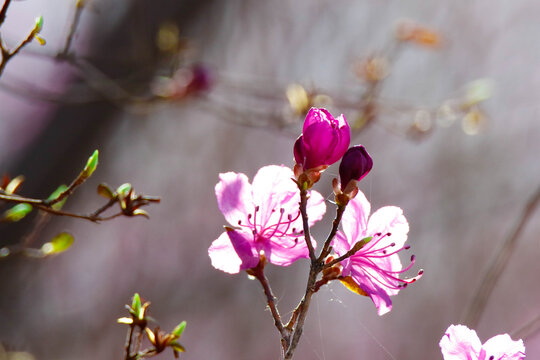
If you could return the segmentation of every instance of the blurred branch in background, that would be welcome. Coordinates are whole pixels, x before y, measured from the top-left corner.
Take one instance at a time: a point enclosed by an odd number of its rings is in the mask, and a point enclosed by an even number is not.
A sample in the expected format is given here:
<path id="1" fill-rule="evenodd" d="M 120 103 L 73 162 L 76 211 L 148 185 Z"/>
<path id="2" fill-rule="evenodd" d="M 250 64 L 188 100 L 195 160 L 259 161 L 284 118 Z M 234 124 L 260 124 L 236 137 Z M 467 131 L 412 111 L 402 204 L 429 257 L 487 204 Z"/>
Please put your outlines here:
<path id="1" fill-rule="evenodd" d="M 98 166 L 98 153 L 97 149 L 88 160 L 86 165 L 79 175 L 75 178 L 69 186 L 61 185 L 48 199 L 37 199 L 21 196 L 15 193 L 24 180 L 22 176 L 11 179 L 5 175 L 0 188 L 0 201 L 18 204 L 4 212 L 0 222 L 18 222 L 27 216 L 34 208 L 48 215 L 66 216 L 96 222 L 106 221 L 121 216 L 143 216 L 149 218 L 148 213 L 140 208 L 151 203 L 161 202 L 159 198 L 145 195 L 137 195 L 130 184 L 123 184 L 114 191 L 105 184 L 100 184 L 97 189 L 98 194 L 108 199 L 107 203 L 90 214 L 86 215 L 61 210 L 68 197 L 91 176 Z M 65 251 L 73 241 L 72 234 L 62 233 L 56 236 L 50 243 L 46 243 L 39 249 L 28 248 L 29 244 L 35 239 L 48 221 L 48 217 L 40 214 L 37 219 L 35 225 L 30 233 L 24 237 L 23 241 L 13 246 L 5 246 L 0 248 L 0 258 L 15 254 L 20 254 L 33 257 L 41 257 Z M 111 215 L 105 216 L 101 215 L 116 204 L 120 205 L 120 211 Z"/>
<path id="2" fill-rule="evenodd" d="M 504 242 L 501 248 L 489 265 L 480 282 L 479 286 L 475 292 L 475 296 L 466 311 L 463 322 L 469 326 L 476 327 L 480 320 L 493 290 L 504 270 L 508 264 L 511 256 L 516 246 L 519 236 L 534 213 L 540 202 L 540 186 L 533 195 L 528 200 L 522 212 L 518 217 L 514 227 Z M 520 336 L 526 336 L 521 333 L 534 324 L 537 321 L 534 321 L 527 325 L 521 330 L 519 330 Z"/>
<path id="3" fill-rule="evenodd" d="M 36 39 L 41 45 L 45 45 L 45 40 L 40 37 L 39 34 L 42 28 L 43 24 L 43 19 L 40 15 L 36 20 L 35 24 L 33 28 L 29 33 L 25 39 L 16 47 L 12 50 L 9 50 L 4 43 L 0 34 L 0 52 L 2 56 L 0 63 L 0 76 L 1 76 L 9 60 L 19 53 L 23 48 L 33 40 Z M 5 0 L 5 1 L 0 12 L 0 27 L 2 26 L 5 20 L 8 8 L 11 4 L 11 0 Z"/>
<path id="4" fill-rule="evenodd" d="M 140 111 L 156 103 L 182 101 L 188 98 L 200 98 L 203 109 L 218 113 L 226 120 L 244 126 L 284 129 L 298 125 L 310 107 L 337 107 L 342 111 L 349 110 L 354 114 L 349 119 L 354 133 L 358 134 L 372 124 L 378 124 L 391 132 L 415 141 L 421 140 L 434 131 L 434 126 L 448 127 L 458 118 L 462 118 L 461 125 L 465 134 L 474 135 L 485 127 L 487 118 L 480 104 L 491 96 L 493 85 L 488 79 L 469 83 L 458 97 L 442 100 L 440 105 L 433 107 L 423 106 L 419 107 L 383 98 L 381 92 L 385 81 L 391 74 L 392 67 L 407 46 L 417 46 L 437 51 L 443 46 L 442 38 L 436 31 L 409 21 L 400 23 L 390 42 L 382 50 L 364 58 L 357 58 L 351 66 L 360 86 L 336 91 L 305 86 L 297 83 L 285 84 L 276 83 L 273 79 L 251 78 L 210 68 L 193 57 L 193 44 L 189 39 L 181 37 L 178 26 L 168 22 L 162 23 L 156 33 L 154 46 L 166 62 L 157 69 L 152 80 L 138 81 L 136 72 L 128 77 L 112 79 L 87 59 L 69 50 L 86 3 L 78 0 L 63 50 L 55 54 L 43 52 L 25 52 L 30 56 L 34 56 L 70 64 L 83 82 L 69 92 L 60 94 L 31 84 L 16 78 L 0 83 L 2 89 L 21 96 L 52 103 L 81 104 L 104 100 L 130 111 Z"/>
<path id="5" fill-rule="evenodd" d="M 185 352 L 185 348 L 177 341 L 181 336 L 186 326 L 186 321 L 183 321 L 173 329 L 170 333 L 166 333 L 160 330 L 159 325 L 152 330 L 148 327 L 148 323 L 153 320 L 146 314 L 151 302 L 146 302 L 142 303 L 139 294 L 135 293 L 133 296 L 131 305 L 125 306 L 131 316 L 117 319 L 117 323 L 129 325 L 126 339 L 124 360 L 133 360 L 152 357 L 162 352 L 168 348 L 172 349 L 175 358 L 179 358 L 179 353 Z M 140 350 L 143 340 L 145 334 L 151 345 L 148 349 Z"/>

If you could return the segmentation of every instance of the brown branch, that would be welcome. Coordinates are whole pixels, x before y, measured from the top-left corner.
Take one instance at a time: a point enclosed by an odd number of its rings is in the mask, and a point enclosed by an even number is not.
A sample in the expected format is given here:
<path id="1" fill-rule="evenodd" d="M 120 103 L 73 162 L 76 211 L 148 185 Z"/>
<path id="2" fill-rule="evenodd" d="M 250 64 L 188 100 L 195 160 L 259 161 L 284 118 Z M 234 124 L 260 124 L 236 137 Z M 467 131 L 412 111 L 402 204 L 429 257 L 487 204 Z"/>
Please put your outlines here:
<path id="1" fill-rule="evenodd" d="M 536 332 L 540 329 L 540 315 L 539 315 L 521 327 L 519 329 L 512 332 L 512 338 L 520 339 L 524 339 L 530 336 Z"/>
<path id="2" fill-rule="evenodd" d="M 322 268 L 315 263 L 312 264 L 309 275 L 305 294 L 302 300 L 294 311 L 286 328 L 290 330 L 294 326 L 294 330 L 284 358 L 286 360 L 291 360 L 295 350 L 302 334 L 305 320 L 312 296 L 314 293 L 317 275 Z M 296 325 L 293 325 L 295 321 Z"/>
<path id="3" fill-rule="evenodd" d="M 3 44 L 0 39 L 0 50 L 2 54 L 2 59 L 0 63 L 0 76 L 1 76 L 9 60 L 13 57 L 24 47 L 33 40 L 37 32 L 37 28 L 33 28 L 30 32 L 25 40 L 24 40 L 12 51 L 11 52 L 5 48 Z"/>
<path id="4" fill-rule="evenodd" d="M 248 270 L 248 274 L 254 276 L 260 283 L 262 287 L 267 300 L 267 304 L 270 311 L 274 320 L 274 324 L 281 336 L 281 340 L 283 349 L 285 352 L 289 343 L 290 333 L 284 326 L 281 319 L 280 315 L 275 303 L 275 296 L 274 296 L 267 278 L 264 273 L 264 260 L 261 259 L 257 267 Z"/>
<path id="5" fill-rule="evenodd" d="M 474 297 L 467 310 L 464 321 L 470 327 L 475 328 L 480 320 L 492 292 L 503 271 L 507 265 L 517 243 L 518 238 L 540 202 L 540 186 L 533 195 L 529 199 L 523 211 L 520 215 L 513 230 L 512 230 L 495 257 L 491 262 L 487 270 L 481 280 L 480 285 L 477 289 Z"/>
<path id="6" fill-rule="evenodd" d="M 310 259 L 313 265 L 317 260 L 314 251 L 313 245 L 311 241 L 307 211 L 306 206 L 307 208 L 307 201 L 308 199 L 307 190 L 301 188 L 300 193 L 300 203 L 299 205 L 303 223 L 303 228 L 305 241 L 308 248 L 309 254 Z"/>
<path id="7" fill-rule="evenodd" d="M 84 9 L 84 5 L 83 2 L 77 1 L 76 7 L 73 19 L 70 28 L 69 32 L 66 38 L 66 41 L 64 47 L 62 51 L 59 55 L 59 57 L 67 57 L 71 46 L 74 35 L 78 27 L 82 13 Z"/>
<path id="8" fill-rule="evenodd" d="M 11 0 L 5 0 L 4 4 L 3 5 L 1 10 L 0 11 L 0 26 L 4 23 L 6 16 L 9 5 L 10 7 Z"/>
<path id="9" fill-rule="evenodd" d="M 127 360 L 132 360 L 133 358 L 131 355 L 131 350 L 133 334 L 134 333 L 135 325 L 131 323 L 126 337 L 125 351 L 125 355 L 124 359 Z"/>
<path id="10" fill-rule="evenodd" d="M 334 259 L 323 266 L 323 270 L 329 268 L 338 263 L 352 256 L 353 255 L 365 246 L 366 242 L 362 240 L 355 243 L 355 244 L 352 248 L 343 255 L 335 259 Z"/>
<path id="11" fill-rule="evenodd" d="M 331 251 L 332 250 L 330 245 L 338 230 L 338 227 L 340 222 L 346 206 L 339 206 L 339 204 L 336 210 L 336 216 L 332 224 L 333 225 L 331 230 L 325 242 L 318 259 L 319 262 L 323 262 L 325 258 Z"/>

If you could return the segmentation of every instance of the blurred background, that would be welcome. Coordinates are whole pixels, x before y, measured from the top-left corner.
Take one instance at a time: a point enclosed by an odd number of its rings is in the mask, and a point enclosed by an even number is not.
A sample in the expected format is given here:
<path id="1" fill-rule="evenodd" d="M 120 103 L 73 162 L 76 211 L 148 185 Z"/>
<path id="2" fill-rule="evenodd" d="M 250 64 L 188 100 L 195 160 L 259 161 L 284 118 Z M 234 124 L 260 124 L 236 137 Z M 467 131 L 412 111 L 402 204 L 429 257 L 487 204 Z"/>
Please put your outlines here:
<path id="1" fill-rule="evenodd" d="M 104 181 L 114 188 L 129 181 L 137 192 L 162 197 L 162 203 L 146 208 L 152 219 L 123 217 L 98 224 L 82 220 L 53 217 L 32 245 L 38 247 L 62 230 L 74 234 L 75 243 L 66 253 L 38 260 L 13 255 L 0 260 L 0 342 L 6 349 L 32 353 L 36 359 L 122 359 L 126 327 L 116 323 L 135 291 L 151 303 L 151 314 L 166 331 L 185 319 L 188 325 L 180 342 L 188 348 L 182 359 L 280 359 L 279 339 L 259 285 L 242 274 L 232 276 L 213 269 L 206 251 L 226 223 L 217 207 L 214 190 L 220 171 L 244 172 L 251 179 L 259 168 L 272 163 L 293 166 L 292 146 L 301 129 L 304 114 L 311 105 L 328 107 L 334 115 L 344 114 L 353 127 L 353 144 L 364 144 L 374 159 L 374 169 L 360 184 L 374 210 L 385 205 L 401 206 L 410 224 L 409 243 L 424 277 L 394 297 L 393 311 L 380 318 L 370 299 L 350 293 L 339 282 L 325 287 L 315 296 L 295 359 L 443 359 L 437 344 L 449 325 L 461 323 L 488 266 L 512 232 L 540 181 L 540 130 L 538 96 L 540 92 L 540 46 L 538 42 L 540 4 L 529 0 L 500 3 L 485 0 L 444 2 L 407 1 L 222 1 L 170 0 L 116 2 L 89 0 L 76 6 L 75 1 L 57 0 L 13 1 L 0 31 L 7 46 L 17 45 L 33 27 L 35 17 L 43 14 L 45 47 L 32 42 L 8 63 L 0 81 L 0 173 L 26 176 L 20 194 L 44 199 L 60 184 L 73 180 L 95 148 L 100 150 L 100 165 L 92 177 L 69 198 L 64 210 L 89 214 L 107 201 L 95 194 L 96 186 Z M 531 214 L 509 255 L 510 259 L 475 327 L 482 341 L 502 332 L 523 337 L 529 359 L 540 359 L 540 337 L 535 320 L 540 315 L 539 256 L 540 211 Z M 281 313 L 286 319 L 303 294 L 309 263 L 301 261 L 288 268 L 267 267 Z M 0 224 L 0 247 L 16 244 L 33 228 L 32 217 L 15 224 Z M 331 181 L 338 169 L 332 166 L 324 173 L 316 189 L 331 201 Z M 314 227 L 314 238 L 323 241 L 335 212 L 330 201 L 326 218 Z M 173 358 L 167 351 L 160 359 Z"/>

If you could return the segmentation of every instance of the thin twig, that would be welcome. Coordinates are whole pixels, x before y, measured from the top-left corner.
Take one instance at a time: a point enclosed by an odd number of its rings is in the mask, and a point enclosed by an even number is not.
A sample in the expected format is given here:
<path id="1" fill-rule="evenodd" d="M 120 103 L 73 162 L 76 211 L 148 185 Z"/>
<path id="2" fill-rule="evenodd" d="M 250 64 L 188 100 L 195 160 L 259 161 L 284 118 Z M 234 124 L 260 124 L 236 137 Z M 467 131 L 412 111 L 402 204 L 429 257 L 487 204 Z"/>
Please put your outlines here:
<path id="1" fill-rule="evenodd" d="M 314 251 L 313 245 L 311 241 L 307 211 L 307 198 L 308 200 L 307 190 L 301 188 L 300 195 L 300 205 L 299 203 L 300 211 L 302 216 L 303 224 L 304 236 L 306 244 L 308 248 L 310 258 L 312 263 L 315 263 L 317 260 Z"/>
<path id="2" fill-rule="evenodd" d="M 284 328 L 280 315 L 275 303 L 275 296 L 274 296 L 267 278 L 264 273 L 264 264 L 262 260 L 256 268 L 250 269 L 249 273 L 253 276 L 260 282 L 267 300 L 267 304 L 274 320 L 274 323 L 280 334 L 283 348 L 284 351 L 286 351 L 289 342 L 289 338 L 290 332 Z"/>
<path id="3" fill-rule="evenodd" d="M 11 52 L 6 49 L 1 41 L 0 42 L 1 45 L 0 48 L 2 55 L 2 59 L 0 63 L 0 76 L 1 76 L 9 60 L 16 55 L 19 51 L 33 40 L 37 32 L 35 28 L 30 31 L 30 32 L 25 40 L 24 40 L 12 51 Z"/>
<path id="4" fill-rule="evenodd" d="M 324 265 L 323 269 L 325 269 L 329 268 L 338 263 L 352 256 L 361 249 L 363 248 L 363 247 L 366 243 L 362 241 L 358 241 L 352 248 L 343 255 L 331 261 Z"/>
<path id="5" fill-rule="evenodd" d="M 318 272 L 320 272 L 320 267 L 313 263 L 312 263 L 306 287 L 306 291 L 304 296 L 302 300 L 293 313 L 291 320 L 287 326 L 291 325 L 292 318 L 297 319 L 296 322 L 290 343 L 284 357 L 285 360 L 289 360 L 291 359 L 299 341 L 302 334 L 305 320 L 312 296 L 314 292 L 315 285 Z"/>
<path id="6" fill-rule="evenodd" d="M 5 0 L 5 1 L 3 5 L 1 10 L 0 11 L 0 26 L 2 25 L 5 20 L 8 8 L 10 6 L 11 0 Z"/>
<path id="7" fill-rule="evenodd" d="M 518 218 L 515 226 L 494 259 L 491 262 L 480 283 L 480 285 L 477 289 L 474 297 L 467 310 L 464 322 L 472 328 L 476 327 L 484 311 L 490 296 L 500 276 L 507 265 L 515 247 L 518 239 L 522 231 L 534 212 L 540 201 L 540 186 L 528 201 L 523 211 Z"/>
<path id="8" fill-rule="evenodd" d="M 78 27 L 82 13 L 84 9 L 84 5 L 83 3 L 78 1 L 76 5 L 76 7 L 73 19 L 70 28 L 68 35 L 67 34 L 65 45 L 62 51 L 59 55 L 62 56 L 67 56 L 69 52 L 72 42 L 75 33 Z"/>
<path id="9" fill-rule="evenodd" d="M 127 334 L 125 348 L 125 355 L 124 359 L 127 360 L 131 360 L 132 358 L 131 353 L 131 349 L 132 339 L 135 327 L 135 325 L 131 323 Z"/>
<path id="10" fill-rule="evenodd" d="M 533 319 L 521 327 L 519 329 L 512 332 L 512 338 L 519 339 L 524 339 L 528 337 L 536 332 L 540 329 L 540 314 Z"/>
<path id="11" fill-rule="evenodd" d="M 324 259 L 331 251 L 332 250 L 330 245 L 338 230 L 338 227 L 340 222 L 346 206 L 339 206 L 339 204 L 336 210 L 336 216 L 332 223 L 333 225 L 331 230 L 325 242 L 318 259 L 321 263 Z"/>

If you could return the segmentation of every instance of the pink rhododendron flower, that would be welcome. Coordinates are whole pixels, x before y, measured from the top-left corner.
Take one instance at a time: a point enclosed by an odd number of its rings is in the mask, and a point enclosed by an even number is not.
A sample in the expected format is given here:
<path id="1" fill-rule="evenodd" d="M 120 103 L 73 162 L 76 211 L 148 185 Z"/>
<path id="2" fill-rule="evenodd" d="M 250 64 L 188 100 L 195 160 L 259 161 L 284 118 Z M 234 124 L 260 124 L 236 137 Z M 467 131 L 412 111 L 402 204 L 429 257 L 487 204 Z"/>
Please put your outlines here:
<path id="1" fill-rule="evenodd" d="M 411 264 L 403 269 L 398 253 L 410 247 L 404 246 L 409 229 L 408 223 L 399 207 L 387 206 L 378 210 L 369 217 L 370 211 L 370 205 L 363 193 L 359 191 L 356 197 L 349 202 L 342 218 L 342 224 L 343 232 L 338 232 L 332 244 L 334 251 L 340 256 L 346 253 L 357 243 L 366 238 L 372 237 L 362 248 L 349 258 L 342 261 L 342 281 L 350 290 L 370 297 L 378 310 L 378 314 L 382 315 L 390 311 L 392 306 L 390 296 L 396 295 L 401 288 L 415 281 L 422 275 L 422 270 L 416 277 L 409 279 L 400 279 L 399 275 L 410 269 L 414 263 L 414 254 L 411 258 Z"/>
<path id="2" fill-rule="evenodd" d="M 349 146 L 350 142 L 350 128 L 343 115 L 335 118 L 325 109 L 311 108 L 306 117 L 303 128 L 303 133 L 296 141 L 294 145 L 294 155 L 296 163 L 301 166 L 305 170 L 330 165 L 341 159 Z"/>
<path id="3" fill-rule="evenodd" d="M 522 340 L 513 341 L 508 334 L 497 335 L 489 339 L 482 345 L 475 331 L 470 329 L 463 325 L 450 325 L 446 331 L 439 344 L 443 355 L 444 360 L 520 360 L 525 358 L 525 348 Z"/>
<path id="4" fill-rule="evenodd" d="M 228 222 L 232 226 L 213 242 L 208 251 L 214 267 L 225 272 L 234 273 L 257 266 L 262 251 L 269 262 L 281 266 L 287 266 L 300 258 L 308 258 L 309 254 L 303 235 L 302 220 L 299 211 L 300 194 L 297 186 L 292 180 L 294 175 L 292 170 L 286 167 L 273 165 L 261 168 L 253 179 L 252 185 L 245 174 L 230 172 L 220 174 L 220 180 L 215 189 L 219 208 Z M 323 196 L 312 190 L 307 203 L 307 210 L 310 226 L 322 218 L 326 210 Z"/>

